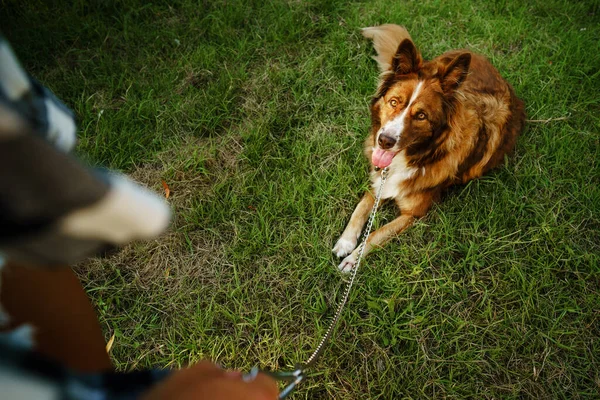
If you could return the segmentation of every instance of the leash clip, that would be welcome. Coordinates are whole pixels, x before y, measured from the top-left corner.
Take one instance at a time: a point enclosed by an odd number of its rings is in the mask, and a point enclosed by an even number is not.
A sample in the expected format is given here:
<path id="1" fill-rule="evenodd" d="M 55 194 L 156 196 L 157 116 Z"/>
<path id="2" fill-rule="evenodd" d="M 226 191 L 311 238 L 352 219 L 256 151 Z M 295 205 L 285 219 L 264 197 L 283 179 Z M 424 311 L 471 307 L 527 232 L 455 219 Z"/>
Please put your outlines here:
<path id="1" fill-rule="evenodd" d="M 288 383 L 280 392 L 278 399 L 285 399 L 295 388 L 298 384 L 304 380 L 306 376 L 303 369 L 301 367 L 297 367 L 294 371 L 275 372 L 267 371 L 263 371 L 258 368 L 258 366 L 254 366 L 249 373 L 243 376 L 244 381 L 249 382 L 253 381 L 255 379 L 259 372 L 267 375 L 277 381 L 284 382 Z"/>

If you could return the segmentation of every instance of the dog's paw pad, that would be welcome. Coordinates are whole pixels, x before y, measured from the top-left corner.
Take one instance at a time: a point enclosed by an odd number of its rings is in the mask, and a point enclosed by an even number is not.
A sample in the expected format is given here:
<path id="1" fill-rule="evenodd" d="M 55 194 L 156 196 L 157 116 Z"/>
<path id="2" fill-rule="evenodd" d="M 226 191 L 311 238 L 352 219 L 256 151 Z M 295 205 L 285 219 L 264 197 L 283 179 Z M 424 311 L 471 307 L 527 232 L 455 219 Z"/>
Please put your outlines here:
<path id="1" fill-rule="evenodd" d="M 356 265 L 356 257 L 352 254 L 351 254 L 345 258 L 344 259 L 339 265 L 338 268 L 342 273 L 348 273 L 352 272 Z"/>
<path id="2" fill-rule="evenodd" d="M 344 238 L 340 238 L 332 250 L 332 252 L 336 254 L 337 257 L 343 257 L 349 254 L 355 249 L 357 242 L 356 240 L 349 240 Z"/>

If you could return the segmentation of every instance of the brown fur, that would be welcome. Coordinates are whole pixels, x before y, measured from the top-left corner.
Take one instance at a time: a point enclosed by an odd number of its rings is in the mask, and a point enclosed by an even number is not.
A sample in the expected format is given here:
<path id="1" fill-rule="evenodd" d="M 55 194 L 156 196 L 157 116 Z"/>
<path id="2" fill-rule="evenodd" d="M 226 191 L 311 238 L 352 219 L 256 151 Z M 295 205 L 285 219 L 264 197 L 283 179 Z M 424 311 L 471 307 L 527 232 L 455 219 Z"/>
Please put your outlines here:
<path id="1" fill-rule="evenodd" d="M 368 238 L 366 252 L 384 243 L 410 226 L 415 219 L 426 214 L 434 202 L 439 201 L 444 189 L 455 184 L 462 184 L 479 177 L 502 162 L 504 156 L 512 150 L 525 122 L 524 104 L 515 94 L 512 88 L 484 56 L 465 50 L 449 51 L 430 61 L 423 60 L 405 29 L 394 24 L 364 29 L 362 34 L 372 39 L 378 54 L 375 58 L 382 72 L 378 89 L 371 105 L 372 129 L 365 142 L 365 155 L 370 161 L 374 147 L 378 147 L 378 135 L 395 121 L 402 121 L 396 144 L 391 150 L 396 153 L 384 191 L 395 201 L 402 213 L 399 217 L 372 233 Z M 339 257 L 349 253 L 356 247 L 356 242 L 374 201 L 374 189 L 366 193 L 354 212 L 346 229 L 333 250 Z M 351 270 L 356 260 L 356 249 L 339 265 L 342 270 Z M 381 172 L 372 167 L 371 174 L 373 185 L 377 188 Z"/>

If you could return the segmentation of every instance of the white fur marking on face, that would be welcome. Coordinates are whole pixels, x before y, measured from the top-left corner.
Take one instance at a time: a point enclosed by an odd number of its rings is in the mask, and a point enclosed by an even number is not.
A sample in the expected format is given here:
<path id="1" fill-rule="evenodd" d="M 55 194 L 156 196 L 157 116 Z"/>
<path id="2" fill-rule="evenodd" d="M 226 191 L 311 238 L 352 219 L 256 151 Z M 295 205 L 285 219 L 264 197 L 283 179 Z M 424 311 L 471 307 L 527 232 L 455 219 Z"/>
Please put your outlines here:
<path id="1" fill-rule="evenodd" d="M 382 131 L 391 132 L 391 134 L 395 136 L 396 140 L 398 140 L 403 132 L 405 126 L 404 122 L 407 115 L 411 107 L 415 101 L 421 90 L 423 82 L 419 81 L 414 91 L 413 92 L 408 104 L 404 111 L 399 115 L 384 125 L 379 131 L 380 134 Z"/>

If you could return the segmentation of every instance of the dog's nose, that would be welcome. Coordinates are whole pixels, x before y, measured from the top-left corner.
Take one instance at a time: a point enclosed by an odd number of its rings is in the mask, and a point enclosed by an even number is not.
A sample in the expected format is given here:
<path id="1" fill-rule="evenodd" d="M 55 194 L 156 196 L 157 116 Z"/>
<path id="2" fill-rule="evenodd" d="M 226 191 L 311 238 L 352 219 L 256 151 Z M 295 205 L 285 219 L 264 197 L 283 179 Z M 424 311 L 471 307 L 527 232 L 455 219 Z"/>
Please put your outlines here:
<path id="1" fill-rule="evenodd" d="M 396 143 L 396 139 L 387 135 L 383 133 L 381 133 L 378 139 L 378 143 L 381 148 L 385 150 L 392 148 L 395 144 Z"/>

